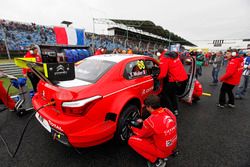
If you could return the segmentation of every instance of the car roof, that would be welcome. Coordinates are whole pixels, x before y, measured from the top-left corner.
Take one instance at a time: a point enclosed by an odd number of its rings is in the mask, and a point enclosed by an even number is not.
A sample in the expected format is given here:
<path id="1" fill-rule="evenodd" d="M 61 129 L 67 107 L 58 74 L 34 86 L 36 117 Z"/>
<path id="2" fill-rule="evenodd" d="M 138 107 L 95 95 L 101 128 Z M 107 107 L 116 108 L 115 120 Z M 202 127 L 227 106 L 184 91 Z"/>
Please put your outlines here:
<path id="1" fill-rule="evenodd" d="M 88 59 L 98 60 L 102 60 L 111 61 L 117 63 L 118 63 L 124 60 L 133 58 L 138 57 L 143 57 L 143 55 L 129 54 L 102 54 L 104 55 L 99 55 L 88 57 Z"/>

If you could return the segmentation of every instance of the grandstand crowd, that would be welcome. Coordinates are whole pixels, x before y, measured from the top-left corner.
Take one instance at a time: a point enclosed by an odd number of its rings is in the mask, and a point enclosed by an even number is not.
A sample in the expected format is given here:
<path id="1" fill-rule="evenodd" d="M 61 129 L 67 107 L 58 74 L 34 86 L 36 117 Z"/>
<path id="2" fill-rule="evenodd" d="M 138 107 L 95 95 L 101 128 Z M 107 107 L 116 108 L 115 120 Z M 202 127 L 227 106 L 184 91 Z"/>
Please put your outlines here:
<path id="1" fill-rule="evenodd" d="M 26 23 L 17 22 L 0 19 L 0 54 L 6 52 L 6 43 L 9 51 L 22 51 L 27 50 L 30 45 L 35 43 L 36 44 L 41 44 L 56 45 L 56 38 L 55 33 L 52 26 L 48 26 L 40 25 L 33 23 L 28 24 Z M 101 35 L 93 33 L 85 32 L 85 39 L 84 46 L 92 46 L 96 49 L 102 47 L 108 48 L 107 49 L 110 54 L 114 49 L 119 48 L 122 50 L 127 50 L 125 49 L 130 48 L 136 53 L 144 53 L 150 50 L 155 50 L 155 48 L 164 47 L 164 44 L 155 43 L 148 41 L 139 40 L 133 37 L 127 38 L 126 36 L 116 35 Z"/>

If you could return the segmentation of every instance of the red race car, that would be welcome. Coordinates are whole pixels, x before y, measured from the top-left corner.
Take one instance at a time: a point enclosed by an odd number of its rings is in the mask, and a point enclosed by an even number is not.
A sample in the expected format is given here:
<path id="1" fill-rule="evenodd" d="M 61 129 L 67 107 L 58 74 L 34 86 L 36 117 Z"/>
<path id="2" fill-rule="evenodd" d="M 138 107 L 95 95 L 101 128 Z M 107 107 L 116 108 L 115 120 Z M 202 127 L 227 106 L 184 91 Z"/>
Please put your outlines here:
<path id="1" fill-rule="evenodd" d="M 151 77 L 152 73 L 154 67 L 158 67 L 158 62 L 154 59 L 148 56 L 132 55 L 102 55 L 98 56 L 93 56 L 85 59 L 76 64 L 75 71 L 76 76 L 74 80 L 64 81 L 59 82 L 53 85 L 41 80 L 38 85 L 38 91 L 33 98 L 32 101 L 34 108 L 37 109 L 54 100 L 55 105 L 42 108 L 36 113 L 36 117 L 41 124 L 52 134 L 53 138 L 66 145 L 77 147 L 87 147 L 97 145 L 115 137 L 117 140 L 124 141 L 128 140 L 129 134 L 128 121 L 136 118 L 140 116 L 141 109 L 143 105 L 143 100 L 150 94 L 159 94 L 161 90 L 161 82 L 154 83 L 157 81 Z"/>

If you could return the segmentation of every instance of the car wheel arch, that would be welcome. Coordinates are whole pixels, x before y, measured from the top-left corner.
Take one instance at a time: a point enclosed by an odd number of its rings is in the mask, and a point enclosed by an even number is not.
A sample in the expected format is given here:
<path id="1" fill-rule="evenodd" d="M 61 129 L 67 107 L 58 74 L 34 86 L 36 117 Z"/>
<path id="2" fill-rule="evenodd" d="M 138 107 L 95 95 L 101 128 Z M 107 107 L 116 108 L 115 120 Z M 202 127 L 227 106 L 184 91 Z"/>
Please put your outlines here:
<path id="1" fill-rule="evenodd" d="M 117 102 L 121 102 L 120 101 L 119 99 L 115 101 L 118 101 L 114 103 L 117 104 L 117 103 L 120 105 L 118 106 L 116 105 L 111 108 L 113 108 L 112 111 L 113 113 L 117 114 L 117 118 L 116 120 L 117 122 L 120 115 L 126 107 L 130 105 L 135 105 L 139 110 L 141 115 L 141 108 L 142 108 L 141 104 L 142 104 L 139 98 L 133 97 L 131 97 L 126 100 L 121 100 L 125 102 L 124 103 L 120 103 L 120 104 Z"/>
<path id="2" fill-rule="evenodd" d="M 130 136 L 128 131 L 130 131 L 127 126 L 127 124 L 126 122 L 132 118 L 134 119 L 134 117 L 140 118 L 141 112 L 141 104 L 139 99 L 135 98 L 131 99 L 130 99 L 122 109 L 117 117 L 116 127 L 116 131 L 114 135 L 115 140 L 119 142 L 120 143 L 126 143 L 129 137 Z M 125 127 L 125 136 L 124 133 L 123 131 Z M 137 112 L 139 114 L 134 114 Z"/>

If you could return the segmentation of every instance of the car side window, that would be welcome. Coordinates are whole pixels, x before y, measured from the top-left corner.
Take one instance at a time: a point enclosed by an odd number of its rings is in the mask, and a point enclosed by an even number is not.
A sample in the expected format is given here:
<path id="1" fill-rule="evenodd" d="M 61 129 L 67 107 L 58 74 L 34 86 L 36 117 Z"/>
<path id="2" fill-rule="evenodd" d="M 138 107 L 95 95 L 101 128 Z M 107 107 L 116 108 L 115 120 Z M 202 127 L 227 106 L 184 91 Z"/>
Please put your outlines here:
<path id="1" fill-rule="evenodd" d="M 143 60 L 137 60 L 135 61 L 129 62 L 126 66 L 124 73 L 124 76 L 125 78 L 130 80 L 131 79 L 137 78 L 147 75 L 147 72 L 145 64 Z"/>
<path id="2" fill-rule="evenodd" d="M 147 70 L 147 74 L 150 75 L 152 74 L 152 68 L 155 67 L 159 67 L 158 64 L 151 60 L 147 60 L 146 59 L 145 64 Z"/>

